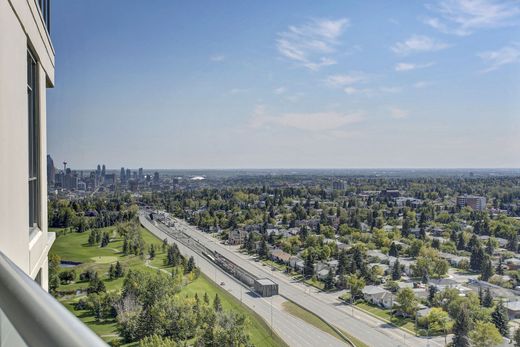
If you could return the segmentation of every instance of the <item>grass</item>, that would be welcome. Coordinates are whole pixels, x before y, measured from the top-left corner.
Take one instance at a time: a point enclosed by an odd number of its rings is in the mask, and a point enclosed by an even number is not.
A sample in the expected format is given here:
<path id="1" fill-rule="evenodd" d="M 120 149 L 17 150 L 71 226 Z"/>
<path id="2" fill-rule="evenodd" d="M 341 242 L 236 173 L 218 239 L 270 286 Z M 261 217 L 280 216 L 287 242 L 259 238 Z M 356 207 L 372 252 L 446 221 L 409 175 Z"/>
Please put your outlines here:
<path id="1" fill-rule="evenodd" d="M 354 347 L 370 347 L 370 346 L 357 338 L 353 336 L 347 332 L 341 329 L 337 329 L 340 330 L 342 334 L 349 338 L 351 342 L 356 346 Z"/>
<path id="2" fill-rule="evenodd" d="M 318 289 L 323 291 L 325 286 L 325 284 L 321 281 L 320 281 L 315 278 L 310 278 L 312 279 L 305 280 L 304 283 L 314 287 Z"/>
<path id="3" fill-rule="evenodd" d="M 118 261 L 122 264 L 125 271 L 129 269 L 139 269 L 147 271 L 158 271 L 146 266 L 144 258 L 132 255 L 125 255 L 121 252 L 124 241 L 113 233 L 115 227 L 107 227 L 99 230 L 111 233 L 111 241 L 107 247 L 89 246 L 88 242 L 89 232 L 61 234 L 56 240 L 52 247 L 51 252 L 60 256 L 62 260 L 82 263 L 74 268 L 78 277 L 80 273 L 88 269 L 96 271 L 100 274 L 108 291 L 119 291 L 123 284 L 124 278 L 109 280 L 107 274 L 110 265 Z M 222 301 L 223 307 L 246 315 L 250 321 L 249 330 L 252 342 L 257 346 L 284 347 L 288 345 L 275 333 L 272 337 L 270 329 L 263 319 L 254 312 L 240 303 L 237 299 L 214 283 L 201 273 L 201 276 L 183 288 L 179 295 L 194 296 L 196 292 L 202 298 L 205 291 L 212 299 L 217 292 Z M 60 300 L 69 310 L 107 342 L 117 339 L 117 322 L 113 320 L 105 320 L 98 322 L 85 310 L 74 310 L 74 303 L 86 294 L 68 295 Z M 156 251 L 156 257 L 149 262 L 151 266 L 162 269 L 171 270 L 171 267 L 164 265 L 166 254 L 161 247 L 162 241 L 142 227 L 141 234 L 147 246 L 154 244 Z M 74 293 L 78 290 L 84 290 L 89 286 L 89 282 L 77 282 L 59 286 L 58 292 L 64 294 Z M 129 347 L 138 345 L 138 343 L 131 343 L 123 346 Z M 61 271 L 70 270 L 70 268 L 65 268 Z"/>
<path id="4" fill-rule="evenodd" d="M 183 295 L 194 296 L 196 292 L 201 299 L 206 292 L 212 300 L 217 292 L 221 299 L 224 309 L 232 310 L 243 314 L 248 317 L 250 324 L 249 330 L 251 338 L 251 342 L 256 346 L 265 346 L 269 347 L 282 346 L 287 346 L 286 344 L 278 335 L 274 334 L 272 337 L 270 328 L 264 320 L 247 306 L 243 305 L 236 298 L 216 284 L 203 274 L 201 274 L 198 278 L 183 288 L 180 294 Z"/>
<path id="5" fill-rule="evenodd" d="M 355 306 L 379 318 L 396 326 L 413 334 L 417 333 L 416 332 L 414 321 L 409 318 L 397 317 L 391 314 L 391 310 L 386 310 L 374 305 L 369 304 L 364 302 L 357 302 Z"/>
<path id="6" fill-rule="evenodd" d="M 262 263 L 266 265 L 274 268 L 280 271 L 285 272 L 287 268 L 287 266 L 282 264 L 280 264 L 274 261 L 267 259 L 268 260 L 263 260 Z"/>
<path id="7" fill-rule="evenodd" d="M 283 309 L 292 315 L 299 318 L 308 323 L 328 334 L 340 340 L 341 341 L 345 341 L 344 337 L 339 334 L 320 318 L 313 313 L 301 307 L 290 301 L 287 301 L 282 304 L 283 305 Z M 348 337 L 349 337 L 349 334 L 344 334 Z"/>

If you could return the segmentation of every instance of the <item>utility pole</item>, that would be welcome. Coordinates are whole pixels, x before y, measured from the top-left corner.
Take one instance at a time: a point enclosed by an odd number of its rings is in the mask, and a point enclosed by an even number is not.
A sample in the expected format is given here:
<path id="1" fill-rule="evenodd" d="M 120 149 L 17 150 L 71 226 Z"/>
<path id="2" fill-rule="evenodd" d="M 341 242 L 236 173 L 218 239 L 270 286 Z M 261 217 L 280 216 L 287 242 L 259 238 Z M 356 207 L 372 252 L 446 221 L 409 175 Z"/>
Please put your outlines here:
<path id="1" fill-rule="evenodd" d="M 271 338 L 273 335 L 273 295 L 271 295 Z"/>

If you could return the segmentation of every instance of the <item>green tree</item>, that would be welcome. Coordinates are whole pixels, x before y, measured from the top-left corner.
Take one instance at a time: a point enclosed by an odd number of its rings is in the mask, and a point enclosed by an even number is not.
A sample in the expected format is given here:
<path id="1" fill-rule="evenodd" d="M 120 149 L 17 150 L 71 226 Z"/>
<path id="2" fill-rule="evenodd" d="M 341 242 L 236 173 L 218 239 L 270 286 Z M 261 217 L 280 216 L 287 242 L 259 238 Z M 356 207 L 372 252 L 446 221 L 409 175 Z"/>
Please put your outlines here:
<path id="1" fill-rule="evenodd" d="M 396 300 L 399 304 L 399 308 L 401 311 L 409 316 L 414 316 L 418 306 L 418 302 L 412 289 L 410 288 L 403 288 L 399 290 L 397 295 Z"/>
<path id="2" fill-rule="evenodd" d="M 492 320 L 494 324 L 502 336 L 507 337 L 509 336 L 508 321 L 509 321 L 508 317 L 508 313 L 505 307 L 501 301 L 499 301 L 495 308 L 495 309 L 491 315 Z"/>
<path id="3" fill-rule="evenodd" d="M 481 265 L 481 279 L 484 281 L 488 281 L 491 276 L 493 276 L 494 272 L 493 266 L 490 259 L 489 255 L 485 254 L 484 258 Z"/>
<path id="4" fill-rule="evenodd" d="M 520 328 L 519 328 L 515 330 L 514 337 L 513 336 L 514 346 L 516 347 L 520 347 Z"/>
<path id="5" fill-rule="evenodd" d="M 334 274 L 332 270 L 329 270 L 328 274 L 325 280 L 325 285 L 324 289 L 326 290 L 330 290 L 334 288 Z"/>
<path id="6" fill-rule="evenodd" d="M 215 311 L 218 312 L 222 311 L 222 305 L 221 300 L 218 294 L 215 294 L 215 297 L 213 302 L 213 306 Z"/>
<path id="7" fill-rule="evenodd" d="M 159 335 L 155 334 L 150 336 L 146 336 L 141 340 L 139 342 L 139 347 L 176 347 L 179 345 L 172 339 L 167 337 L 163 337 Z"/>
<path id="8" fill-rule="evenodd" d="M 469 334 L 473 347 L 492 347 L 500 345 L 504 341 L 498 330 L 492 323 L 487 322 L 477 321 L 475 325 Z"/>
<path id="9" fill-rule="evenodd" d="M 396 281 L 400 279 L 401 277 L 401 268 L 400 263 L 398 258 L 397 258 L 394 263 L 392 269 L 391 277 L 393 281 Z"/>
<path id="10" fill-rule="evenodd" d="M 120 262 L 118 261 L 117 261 L 114 269 L 114 273 L 116 278 L 122 277 L 124 275 L 124 271 L 122 266 Z"/>
<path id="11" fill-rule="evenodd" d="M 485 307 L 489 308 L 493 306 L 493 298 L 492 296 L 489 288 L 486 288 L 486 290 L 484 292 L 482 300 L 482 305 Z"/>
<path id="12" fill-rule="evenodd" d="M 347 282 L 350 289 L 351 294 L 354 299 L 358 298 L 362 295 L 362 291 L 365 286 L 365 282 L 364 279 L 356 275 L 350 275 Z"/>
<path id="13" fill-rule="evenodd" d="M 454 324 L 453 330 L 454 336 L 452 342 L 454 347 L 470 347 L 470 341 L 468 335 L 470 330 L 471 324 L 471 319 L 467 307 L 463 306 L 459 311 Z"/>

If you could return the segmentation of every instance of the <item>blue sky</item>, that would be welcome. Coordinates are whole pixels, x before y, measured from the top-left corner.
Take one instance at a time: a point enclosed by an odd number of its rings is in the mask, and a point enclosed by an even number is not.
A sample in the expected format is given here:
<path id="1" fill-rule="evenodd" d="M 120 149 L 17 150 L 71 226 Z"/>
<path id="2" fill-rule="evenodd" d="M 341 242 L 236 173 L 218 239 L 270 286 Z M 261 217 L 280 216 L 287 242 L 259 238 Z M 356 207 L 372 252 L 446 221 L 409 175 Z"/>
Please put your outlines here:
<path id="1" fill-rule="evenodd" d="M 56 0 L 53 4 L 52 40 L 56 50 L 56 87 L 48 92 L 48 151 L 58 163 L 66 159 L 73 168 L 92 168 L 98 163 L 106 163 L 108 167 L 187 168 L 261 168 L 458 167 L 520 167 L 520 2 L 491 0 L 373 1 L 138 1 L 134 0 L 82 1 Z"/>

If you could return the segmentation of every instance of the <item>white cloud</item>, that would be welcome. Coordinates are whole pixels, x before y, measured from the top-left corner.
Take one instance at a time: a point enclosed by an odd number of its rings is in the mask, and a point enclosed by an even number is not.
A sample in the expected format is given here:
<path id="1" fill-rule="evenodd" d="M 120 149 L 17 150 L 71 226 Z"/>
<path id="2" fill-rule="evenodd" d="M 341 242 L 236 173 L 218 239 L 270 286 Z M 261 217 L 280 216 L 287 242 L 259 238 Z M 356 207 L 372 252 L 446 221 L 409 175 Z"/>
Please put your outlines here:
<path id="1" fill-rule="evenodd" d="M 322 67 L 336 64 L 336 62 L 330 55 L 336 51 L 336 47 L 340 44 L 338 40 L 349 23 L 347 17 L 342 19 L 334 20 L 327 19 L 313 20 L 301 26 L 289 26 L 287 31 L 279 33 L 276 45 L 278 50 L 281 55 L 311 70 L 317 70 Z"/>
<path id="2" fill-rule="evenodd" d="M 489 51 L 483 52 L 478 54 L 479 57 L 487 63 L 490 66 L 482 71 L 484 72 L 489 72 L 497 69 L 505 65 L 511 64 L 515 63 L 520 62 L 520 44 L 515 43 L 510 45 L 503 47 L 495 51 Z"/>
<path id="3" fill-rule="evenodd" d="M 350 86 L 345 88 L 344 87 L 344 92 L 349 95 L 354 95 L 358 94 L 367 95 L 372 94 L 372 90 L 368 88 L 358 88 Z"/>
<path id="4" fill-rule="evenodd" d="M 284 87 L 279 87 L 275 89 L 274 90 L 273 92 L 277 95 L 280 95 L 285 93 L 288 90 Z"/>
<path id="5" fill-rule="evenodd" d="M 331 75 L 326 78 L 325 83 L 333 87 L 341 87 L 355 84 L 360 83 L 364 83 L 369 81 L 371 77 L 367 74 L 359 71 L 355 71 L 348 74 L 343 74 Z"/>
<path id="6" fill-rule="evenodd" d="M 426 68 L 434 65 L 434 63 L 433 62 L 421 64 L 411 63 L 402 62 L 395 65 L 395 71 L 399 72 L 410 71 L 418 69 Z"/>
<path id="7" fill-rule="evenodd" d="M 400 55 L 405 55 L 416 52 L 428 52 L 437 51 L 445 49 L 449 47 L 449 45 L 445 43 L 430 37 L 421 35 L 413 35 L 404 42 L 398 42 L 393 46 L 391 48 L 394 52 Z"/>
<path id="8" fill-rule="evenodd" d="M 433 12 L 437 13 L 441 17 L 433 17 L 425 18 L 424 22 L 428 25 L 444 33 L 453 34 L 461 36 L 469 35 L 479 29 L 484 28 L 494 28 L 514 25 L 518 25 L 520 12 L 520 3 L 516 0 L 440 0 L 434 5 L 430 4 L 426 7 Z"/>
<path id="9" fill-rule="evenodd" d="M 295 129 L 314 132 L 340 130 L 346 126 L 364 121 L 364 117 L 362 112 L 344 113 L 332 111 L 330 112 L 303 113 L 285 113 L 274 116 L 267 114 L 265 106 L 261 105 L 257 105 L 249 125 L 254 128 L 273 127 L 282 127 Z"/>
<path id="10" fill-rule="evenodd" d="M 382 86 L 384 87 L 380 87 L 379 90 L 380 91 L 384 93 L 400 93 L 403 89 L 402 87 L 396 86 Z"/>
<path id="11" fill-rule="evenodd" d="M 425 88 L 433 84 L 432 82 L 428 81 L 419 81 L 413 84 L 414 89 L 415 88 L 420 89 Z"/>
<path id="12" fill-rule="evenodd" d="M 390 116 L 391 118 L 398 119 L 403 119 L 408 117 L 409 113 L 408 111 L 397 107 L 391 107 L 389 108 Z"/>
<path id="13" fill-rule="evenodd" d="M 225 56 L 223 55 L 218 54 L 210 56 L 210 60 L 214 62 L 220 62 L 225 60 Z"/>

